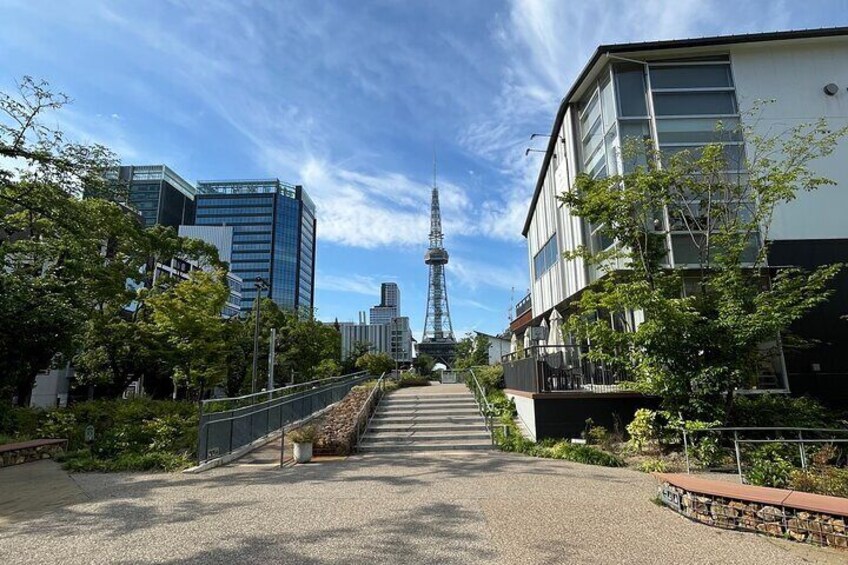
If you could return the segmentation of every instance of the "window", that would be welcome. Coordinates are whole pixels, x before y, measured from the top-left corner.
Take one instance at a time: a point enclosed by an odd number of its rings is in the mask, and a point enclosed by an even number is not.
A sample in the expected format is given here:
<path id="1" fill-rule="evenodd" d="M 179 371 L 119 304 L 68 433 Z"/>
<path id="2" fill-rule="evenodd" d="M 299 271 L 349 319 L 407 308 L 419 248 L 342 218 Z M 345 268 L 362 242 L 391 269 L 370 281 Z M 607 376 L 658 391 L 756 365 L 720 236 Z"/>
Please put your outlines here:
<path id="1" fill-rule="evenodd" d="M 733 92 L 654 92 L 654 108 L 657 116 L 680 115 L 722 115 L 735 114 L 737 110 Z"/>
<path id="2" fill-rule="evenodd" d="M 618 105 L 618 116 L 623 117 L 647 117 L 648 113 L 645 95 L 646 89 L 643 65 L 627 64 L 615 66 L 615 75 Z"/>
<path id="3" fill-rule="evenodd" d="M 535 278 L 538 279 L 551 267 L 555 264 L 559 256 L 557 243 L 556 240 L 556 233 L 549 238 L 534 258 L 534 270 Z"/>
<path id="4" fill-rule="evenodd" d="M 725 63 L 716 63 L 714 64 L 703 64 L 655 65 L 651 67 L 651 85 L 653 90 L 664 89 L 689 89 L 710 88 L 733 87 L 729 65 Z"/>

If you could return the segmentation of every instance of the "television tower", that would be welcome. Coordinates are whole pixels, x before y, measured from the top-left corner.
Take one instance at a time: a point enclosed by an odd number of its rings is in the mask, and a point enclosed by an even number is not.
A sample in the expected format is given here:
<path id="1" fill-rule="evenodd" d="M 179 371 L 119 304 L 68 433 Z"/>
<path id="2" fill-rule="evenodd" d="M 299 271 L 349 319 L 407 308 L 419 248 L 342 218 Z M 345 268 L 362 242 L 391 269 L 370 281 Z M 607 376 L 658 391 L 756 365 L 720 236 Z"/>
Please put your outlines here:
<path id="1" fill-rule="evenodd" d="M 428 298 L 423 338 L 418 347 L 419 352 L 429 355 L 450 368 L 455 358 L 456 341 L 453 333 L 446 287 L 445 268 L 449 260 L 449 253 L 444 249 L 438 189 L 436 184 L 435 163 L 434 159 L 433 185 L 431 195 L 431 224 L 429 236 L 429 247 L 423 260 L 429 268 Z"/>

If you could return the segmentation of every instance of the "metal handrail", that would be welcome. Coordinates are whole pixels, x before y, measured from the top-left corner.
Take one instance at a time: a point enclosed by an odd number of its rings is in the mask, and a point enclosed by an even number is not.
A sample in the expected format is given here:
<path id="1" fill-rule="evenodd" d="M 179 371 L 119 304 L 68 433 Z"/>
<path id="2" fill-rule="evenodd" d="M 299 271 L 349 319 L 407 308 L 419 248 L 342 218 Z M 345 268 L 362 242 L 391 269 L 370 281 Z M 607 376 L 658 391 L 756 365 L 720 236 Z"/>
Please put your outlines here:
<path id="1" fill-rule="evenodd" d="M 370 415 L 367 420 L 364 427 L 361 425 L 363 412 L 370 407 L 371 402 L 378 390 L 381 392 L 380 398 L 382 398 L 382 393 L 387 372 L 383 372 L 378 379 L 369 395 L 357 414 L 356 418 L 357 432 L 357 436 L 355 448 L 358 448 L 362 437 L 367 430 L 371 420 L 373 418 L 373 414 Z"/>
<path id="2" fill-rule="evenodd" d="M 711 427 L 688 430 L 684 427 L 679 428 L 683 437 L 686 472 L 691 473 L 689 454 L 689 444 L 690 436 L 703 432 L 733 432 L 733 439 L 736 465 L 740 482 L 744 482 L 742 467 L 740 445 L 745 444 L 775 443 L 798 444 L 802 469 L 807 469 L 807 456 L 805 444 L 824 443 L 848 443 L 848 439 L 832 438 L 804 438 L 803 432 L 841 434 L 848 434 L 848 428 L 817 428 L 795 427 Z M 797 439 L 782 438 L 762 439 L 748 439 L 739 437 L 740 432 L 763 432 L 765 431 L 793 432 L 797 434 Z"/>
<path id="3" fill-rule="evenodd" d="M 492 444 L 494 445 L 494 435 L 493 431 L 492 418 L 494 411 L 486 396 L 485 391 L 477 379 L 472 367 L 469 367 L 468 371 L 476 388 L 472 389 L 478 408 L 484 418 L 484 424 L 491 437 Z"/>
<path id="4" fill-rule="evenodd" d="M 349 374 L 318 379 L 302 383 L 297 383 L 259 392 L 233 397 L 202 399 L 201 404 L 203 405 L 216 402 L 227 402 L 240 401 L 254 397 L 264 396 L 262 397 L 272 396 L 279 392 L 294 388 L 314 385 L 328 381 L 359 377 L 365 374 L 365 371 L 354 372 Z M 254 405 L 260 405 L 264 403 L 258 403 Z M 268 399 L 273 401 L 273 398 Z"/>

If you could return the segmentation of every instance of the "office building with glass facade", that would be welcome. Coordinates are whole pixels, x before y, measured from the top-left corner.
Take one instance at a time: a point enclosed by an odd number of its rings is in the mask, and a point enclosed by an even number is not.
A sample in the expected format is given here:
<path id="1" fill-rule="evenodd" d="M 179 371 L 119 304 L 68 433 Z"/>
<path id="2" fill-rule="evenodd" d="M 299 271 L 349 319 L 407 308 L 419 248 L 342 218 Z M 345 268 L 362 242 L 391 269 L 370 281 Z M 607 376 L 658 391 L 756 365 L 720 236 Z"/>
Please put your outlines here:
<path id="1" fill-rule="evenodd" d="M 261 276 L 269 286 L 270 298 L 282 308 L 311 312 L 314 300 L 314 277 L 316 234 L 315 206 L 302 187 L 290 185 L 276 179 L 235 181 L 198 181 L 196 222 L 197 226 L 228 226 L 233 228 L 230 270 L 242 279 L 242 311 L 247 313 L 252 307 L 257 294 L 256 279 Z"/>
<path id="2" fill-rule="evenodd" d="M 157 224 L 176 228 L 180 225 L 192 225 L 195 220 L 195 187 L 164 165 L 144 165 L 142 166 L 120 166 L 109 170 L 106 175 L 107 181 L 118 184 L 122 200 L 141 214 L 145 227 L 150 227 Z"/>

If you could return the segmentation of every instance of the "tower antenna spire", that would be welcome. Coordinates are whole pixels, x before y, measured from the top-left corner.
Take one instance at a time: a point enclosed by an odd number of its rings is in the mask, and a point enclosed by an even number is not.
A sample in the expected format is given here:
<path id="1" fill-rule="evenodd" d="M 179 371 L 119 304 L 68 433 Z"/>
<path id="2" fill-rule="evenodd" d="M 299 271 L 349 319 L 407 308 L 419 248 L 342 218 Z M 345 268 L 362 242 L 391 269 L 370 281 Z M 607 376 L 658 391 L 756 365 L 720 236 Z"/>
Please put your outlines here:
<path id="1" fill-rule="evenodd" d="M 436 154 L 434 146 L 433 157 L 433 183 L 431 195 L 429 246 L 425 256 L 425 263 L 429 268 L 429 284 L 424 333 L 418 351 L 427 354 L 448 367 L 452 365 L 455 358 L 456 343 L 452 327 L 446 286 L 445 267 L 449 260 L 448 252 L 444 247 L 438 188 L 436 182 Z"/>

